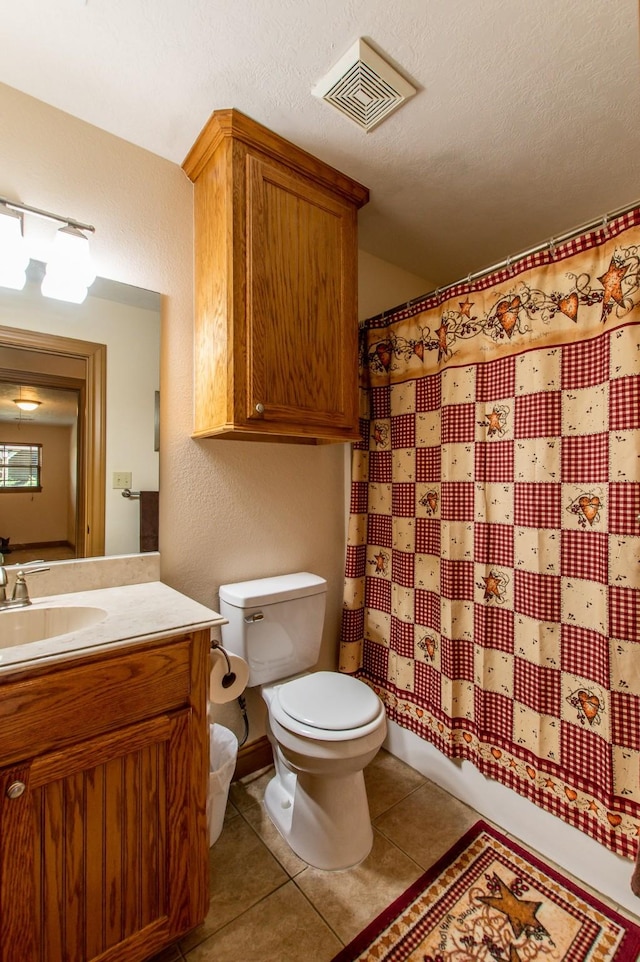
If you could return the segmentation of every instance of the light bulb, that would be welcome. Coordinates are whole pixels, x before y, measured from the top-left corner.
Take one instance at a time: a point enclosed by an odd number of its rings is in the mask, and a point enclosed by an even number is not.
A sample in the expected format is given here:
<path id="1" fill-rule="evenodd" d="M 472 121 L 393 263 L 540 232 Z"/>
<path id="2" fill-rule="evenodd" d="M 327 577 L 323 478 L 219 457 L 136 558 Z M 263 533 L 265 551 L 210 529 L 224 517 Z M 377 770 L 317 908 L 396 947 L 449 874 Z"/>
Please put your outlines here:
<path id="1" fill-rule="evenodd" d="M 94 282 L 96 275 L 91 260 L 88 238 L 77 228 L 68 225 L 57 230 L 41 288 L 42 293 L 45 296 L 80 304 L 86 297 L 88 287 Z"/>
<path id="2" fill-rule="evenodd" d="M 87 286 L 71 277 L 67 277 L 57 274 L 50 274 L 47 268 L 47 270 L 41 284 L 41 292 L 43 296 L 78 304 L 83 303 L 86 298 L 88 291 Z"/>

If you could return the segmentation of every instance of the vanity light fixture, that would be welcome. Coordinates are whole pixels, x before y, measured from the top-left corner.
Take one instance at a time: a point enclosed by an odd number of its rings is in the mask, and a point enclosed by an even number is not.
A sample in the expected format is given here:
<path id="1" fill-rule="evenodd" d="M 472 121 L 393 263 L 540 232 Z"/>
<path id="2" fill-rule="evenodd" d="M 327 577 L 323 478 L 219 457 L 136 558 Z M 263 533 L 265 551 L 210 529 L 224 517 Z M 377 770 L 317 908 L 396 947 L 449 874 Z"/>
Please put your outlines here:
<path id="1" fill-rule="evenodd" d="M 22 234 L 24 212 L 64 224 L 56 232 L 41 289 L 44 296 L 81 304 L 86 297 L 88 288 L 94 281 L 96 274 L 92 265 L 87 234 L 96 231 L 93 226 L 24 204 L 0 197 L 0 286 L 10 286 L 20 290 L 24 285 L 24 278 L 18 289 L 16 284 L 4 283 L 5 264 L 10 263 L 12 257 L 17 258 L 16 252 L 20 250 L 25 270 L 29 262 L 29 258 Z M 18 230 L 10 222 L 14 220 L 18 224 L 20 243 L 18 239 Z M 4 238 L 5 234 L 11 238 L 5 245 Z"/>
<path id="2" fill-rule="evenodd" d="M 12 209 L 0 200 L 0 286 L 16 290 L 23 290 L 26 280 L 26 269 L 30 260 L 23 234 L 23 217 L 22 213 Z"/>

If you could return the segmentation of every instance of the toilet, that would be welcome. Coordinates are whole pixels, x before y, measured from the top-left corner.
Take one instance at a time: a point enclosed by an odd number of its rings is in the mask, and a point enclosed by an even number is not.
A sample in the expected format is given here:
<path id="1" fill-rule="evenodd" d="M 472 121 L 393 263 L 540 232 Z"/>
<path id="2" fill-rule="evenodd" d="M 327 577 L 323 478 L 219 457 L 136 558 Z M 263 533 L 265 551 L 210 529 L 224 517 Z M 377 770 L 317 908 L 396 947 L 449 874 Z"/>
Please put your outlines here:
<path id="1" fill-rule="evenodd" d="M 362 769 L 375 757 L 386 735 L 386 714 L 381 700 L 366 684 L 348 675 L 330 671 L 309 672 L 318 660 L 326 602 L 326 580 L 305 571 L 291 574 L 220 586 L 220 611 L 228 623 L 222 626 L 222 644 L 226 649 L 243 657 L 249 665 L 248 687 L 260 686 L 268 711 L 267 734 L 273 747 L 275 774 L 267 786 L 264 801 L 267 814 L 293 851 L 308 864 L 326 870 L 344 869 L 360 863 L 369 853 L 374 842 Z"/>

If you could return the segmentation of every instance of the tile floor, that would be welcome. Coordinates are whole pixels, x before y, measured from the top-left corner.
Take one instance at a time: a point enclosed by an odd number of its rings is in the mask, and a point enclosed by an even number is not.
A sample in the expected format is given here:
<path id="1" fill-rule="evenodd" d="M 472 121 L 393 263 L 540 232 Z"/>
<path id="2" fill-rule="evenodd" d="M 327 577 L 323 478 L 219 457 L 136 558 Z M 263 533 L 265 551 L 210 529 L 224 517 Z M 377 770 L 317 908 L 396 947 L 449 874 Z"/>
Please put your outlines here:
<path id="1" fill-rule="evenodd" d="M 374 844 L 370 856 L 356 868 L 338 872 L 323 872 L 301 861 L 282 840 L 264 812 L 260 801 L 272 772 L 271 768 L 231 784 L 223 831 L 210 853 L 211 906 L 203 924 L 174 946 L 153 958 L 154 962 L 326 962 L 425 871 L 479 818 L 477 813 L 386 751 L 381 751 L 365 771 L 370 810 L 374 829 Z"/>

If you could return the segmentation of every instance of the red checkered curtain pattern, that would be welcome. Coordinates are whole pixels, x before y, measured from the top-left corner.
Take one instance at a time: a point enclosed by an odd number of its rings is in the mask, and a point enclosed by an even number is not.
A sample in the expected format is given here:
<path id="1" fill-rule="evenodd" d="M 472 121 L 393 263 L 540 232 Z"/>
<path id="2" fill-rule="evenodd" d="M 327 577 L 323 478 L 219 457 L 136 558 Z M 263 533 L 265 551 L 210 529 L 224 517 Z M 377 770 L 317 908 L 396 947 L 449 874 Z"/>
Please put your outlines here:
<path id="1" fill-rule="evenodd" d="M 562 246 L 519 260 L 506 269 L 366 322 L 362 335 L 363 442 L 355 445 L 341 649 L 341 670 L 360 676 L 381 696 L 391 719 L 435 745 L 444 755 L 470 760 L 479 770 L 584 831 L 620 855 L 634 856 L 640 831 L 640 523 L 640 210 L 635 211 Z"/>

